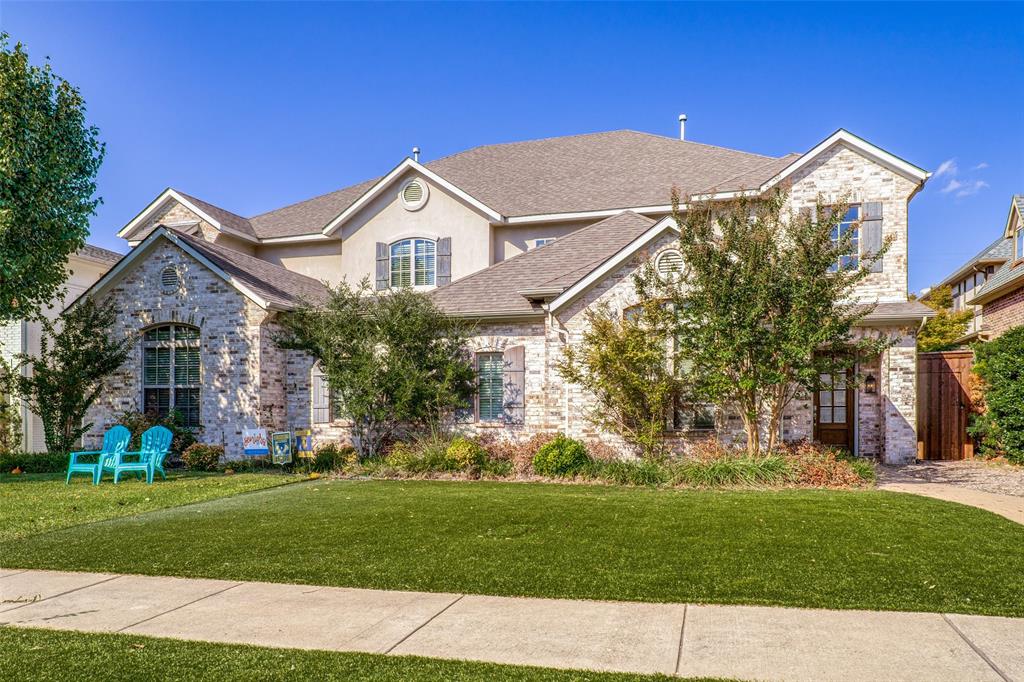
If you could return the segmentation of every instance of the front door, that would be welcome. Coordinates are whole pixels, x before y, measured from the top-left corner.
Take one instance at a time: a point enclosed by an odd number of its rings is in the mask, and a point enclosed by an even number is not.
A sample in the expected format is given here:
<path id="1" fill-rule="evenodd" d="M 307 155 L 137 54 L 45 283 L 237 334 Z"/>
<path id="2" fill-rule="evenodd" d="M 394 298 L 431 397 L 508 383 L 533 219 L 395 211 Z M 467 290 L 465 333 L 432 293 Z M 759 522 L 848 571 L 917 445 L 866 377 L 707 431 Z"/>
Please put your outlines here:
<path id="1" fill-rule="evenodd" d="M 846 374 L 821 374 L 822 389 L 815 394 L 815 402 L 814 438 L 822 444 L 840 447 L 853 453 L 853 411 L 854 395 L 849 378 Z"/>

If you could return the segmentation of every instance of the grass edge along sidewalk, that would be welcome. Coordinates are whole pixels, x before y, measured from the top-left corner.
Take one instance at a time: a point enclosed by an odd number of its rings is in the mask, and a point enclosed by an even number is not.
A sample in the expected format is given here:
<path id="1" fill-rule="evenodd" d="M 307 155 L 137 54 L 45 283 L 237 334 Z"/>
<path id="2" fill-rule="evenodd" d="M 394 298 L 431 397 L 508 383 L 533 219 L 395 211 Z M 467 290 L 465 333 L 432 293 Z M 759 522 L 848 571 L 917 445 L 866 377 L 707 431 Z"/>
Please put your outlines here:
<path id="1" fill-rule="evenodd" d="M 659 682 L 674 679 L 667 676 L 564 670 L 404 656 L 290 649 L 275 649 L 246 645 L 210 643 L 122 634 L 86 633 L 0 626 L 0 679 L 64 680 L 71 679 L 99 679 L 130 682 L 153 680 L 188 682 L 212 679 L 278 680 L 287 678 L 333 680 L 426 681 L 513 680 L 527 682 Z"/>

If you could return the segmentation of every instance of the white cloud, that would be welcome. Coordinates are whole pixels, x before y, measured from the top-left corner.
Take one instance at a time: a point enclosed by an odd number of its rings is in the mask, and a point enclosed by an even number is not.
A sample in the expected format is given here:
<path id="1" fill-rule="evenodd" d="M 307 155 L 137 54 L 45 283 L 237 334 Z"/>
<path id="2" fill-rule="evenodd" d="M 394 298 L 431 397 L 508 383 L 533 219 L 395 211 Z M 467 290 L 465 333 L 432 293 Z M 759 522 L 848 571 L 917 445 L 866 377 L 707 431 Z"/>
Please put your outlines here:
<path id="1" fill-rule="evenodd" d="M 971 171 L 976 171 L 985 169 L 989 167 L 989 164 L 986 162 L 982 162 L 972 167 Z"/>
<path id="2" fill-rule="evenodd" d="M 952 192 L 957 190 L 963 187 L 965 184 L 955 179 L 951 179 L 945 187 L 940 191 L 945 194 Z"/>
<path id="3" fill-rule="evenodd" d="M 935 172 L 933 176 L 937 178 L 945 175 L 956 176 L 958 169 L 955 158 L 951 158 L 941 163 L 937 170 Z"/>
<path id="4" fill-rule="evenodd" d="M 965 185 L 956 193 L 956 197 L 959 198 L 970 196 L 976 194 L 985 188 L 989 187 L 988 183 L 978 180 Z"/>

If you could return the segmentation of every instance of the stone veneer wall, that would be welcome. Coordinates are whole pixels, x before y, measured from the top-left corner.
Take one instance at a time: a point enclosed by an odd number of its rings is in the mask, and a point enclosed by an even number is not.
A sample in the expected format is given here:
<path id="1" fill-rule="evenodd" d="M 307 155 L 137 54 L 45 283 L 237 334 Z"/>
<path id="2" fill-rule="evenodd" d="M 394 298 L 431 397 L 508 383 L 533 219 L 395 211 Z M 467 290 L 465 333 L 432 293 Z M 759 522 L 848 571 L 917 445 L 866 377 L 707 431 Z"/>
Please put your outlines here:
<path id="1" fill-rule="evenodd" d="M 991 333 L 991 338 L 995 338 L 1015 327 L 1024 325 L 1024 284 L 1021 287 L 983 306 L 984 331 Z"/>
<path id="2" fill-rule="evenodd" d="M 814 206 L 819 193 L 826 204 L 845 198 L 848 203 L 882 202 L 882 226 L 884 238 L 892 238 L 892 244 L 883 258 L 883 270 L 879 273 L 873 273 L 856 289 L 855 298 L 860 301 L 900 302 L 908 300 L 908 203 L 915 186 L 911 181 L 867 159 L 847 147 L 839 145 L 824 153 L 792 177 L 790 203 L 794 207 Z"/>
<path id="3" fill-rule="evenodd" d="M 285 356 L 269 342 L 271 320 L 266 312 L 193 258 L 167 242 L 161 242 L 131 268 L 104 296 L 104 300 L 113 301 L 118 311 L 115 334 L 135 334 L 154 325 L 177 322 L 194 325 L 200 329 L 202 376 L 201 404 L 202 442 L 225 445 L 228 457 L 241 455 L 242 428 L 261 426 L 271 429 L 284 426 L 286 418 L 284 391 Z M 110 378 L 110 387 L 90 410 L 85 420 L 95 425 L 85 438 L 86 446 L 100 442 L 105 429 L 114 423 L 123 412 L 142 409 L 142 348 L 140 343 L 135 346 L 128 362 Z M 177 291 L 166 292 L 160 288 L 160 273 L 167 265 L 177 268 L 181 284 Z"/>

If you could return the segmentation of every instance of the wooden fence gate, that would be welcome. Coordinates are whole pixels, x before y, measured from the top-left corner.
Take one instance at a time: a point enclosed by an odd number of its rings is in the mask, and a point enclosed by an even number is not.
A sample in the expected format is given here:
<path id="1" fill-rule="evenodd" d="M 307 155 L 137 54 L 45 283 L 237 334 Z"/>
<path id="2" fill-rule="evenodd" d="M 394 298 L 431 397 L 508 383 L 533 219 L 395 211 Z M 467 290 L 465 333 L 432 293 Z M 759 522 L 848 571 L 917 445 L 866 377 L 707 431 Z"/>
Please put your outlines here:
<path id="1" fill-rule="evenodd" d="M 957 460 L 973 458 L 973 443 L 966 431 L 972 408 L 969 388 L 969 378 L 973 362 L 973 351 L 949 351 L 943 352 L 919 353 L 918 358 L 918 404 L 917 417 L 918 459 L 933 460 Z"/>

